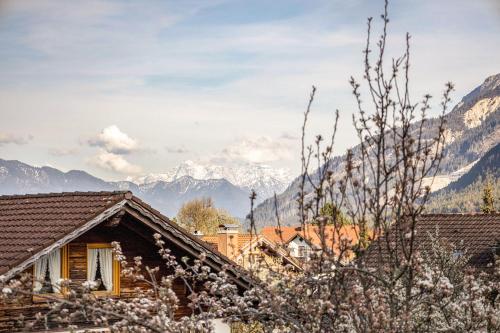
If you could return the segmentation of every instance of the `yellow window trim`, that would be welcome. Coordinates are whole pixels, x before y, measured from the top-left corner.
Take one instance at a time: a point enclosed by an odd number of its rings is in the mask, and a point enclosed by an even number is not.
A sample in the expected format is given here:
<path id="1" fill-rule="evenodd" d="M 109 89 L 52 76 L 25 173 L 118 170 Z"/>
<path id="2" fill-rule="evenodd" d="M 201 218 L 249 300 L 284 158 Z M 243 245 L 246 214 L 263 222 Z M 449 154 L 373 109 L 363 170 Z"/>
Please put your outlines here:
<path id="1" fill-rule="evenodd" d="M 111 295 L 116 296 L 120 296 L 120 277 L 121 273 L 119 261 L 115 259 L 115 256 L 113 252 L 113 290 L 109 292 L 107 291 L 94 291 L 93 293 L 98 296 L 107 296 Z M 92 249 L 112 248 L 111 243 L 87 243 L 87 250 Z M 88 261 L 87 266 L 88 268 Z"/>
<path id="2" fill-rule="evenodd" d="M 87 249 L 93 249 L 108 248 L 112 248 L 112 245 L 109 243 L 87 243 Z"/>
<path id="3" fill-rule="evenodd" d="M 69 249 L 67 244 L 60 248 L 61 252 L 61 279 L 69 279 L 69 258 L 68 251 Z M 63 287 L 61 292 L 41 294 L 34 294 L 32 298 L 34 302 L 46 302 L 47 298 L 60 297 L 64 297 L 67 293 L 67 287 Z M 34 286 L 35 281 L 34 264 L 32 270 L 32 281 Z"/>

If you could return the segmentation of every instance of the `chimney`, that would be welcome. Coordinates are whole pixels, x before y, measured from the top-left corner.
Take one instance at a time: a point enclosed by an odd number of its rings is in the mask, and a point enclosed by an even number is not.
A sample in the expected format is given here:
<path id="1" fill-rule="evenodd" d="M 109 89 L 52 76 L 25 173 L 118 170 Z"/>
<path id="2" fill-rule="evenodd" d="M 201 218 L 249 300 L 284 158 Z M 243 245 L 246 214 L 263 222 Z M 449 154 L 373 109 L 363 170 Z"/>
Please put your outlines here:
<path id="1" fill-rule="evenodd" d="M 239 253 L 238 244 L 239 225 L 235 224 L 226 224 L 224 225 L 219 225 L 218 238 L 218 251 L 225 255 L 230 259 L 234 260 Z"/>

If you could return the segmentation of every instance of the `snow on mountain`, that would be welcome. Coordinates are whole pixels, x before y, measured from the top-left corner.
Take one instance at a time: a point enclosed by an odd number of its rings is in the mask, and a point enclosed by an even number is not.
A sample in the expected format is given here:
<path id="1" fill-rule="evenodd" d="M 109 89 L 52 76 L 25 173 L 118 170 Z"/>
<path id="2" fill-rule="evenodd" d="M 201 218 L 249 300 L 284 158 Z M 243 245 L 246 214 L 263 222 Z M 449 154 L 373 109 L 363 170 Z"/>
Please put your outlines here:
<path id="1" fill-rule="evenodd" d="M 158 181 L 171 182 L 186 176 L 200 180 L 217 180 L 224 179 L 237 186 L 249 192 L 254 189 L 258 196 L 258 201 L 261 201 L 285 190 L 292 178 L 288 170 L 276 168 L 266 165 L 251 163 L 220 164 L 199 162 L 187 160 L 171 170 L 165 173 L 151 174 L 131 179 L 129 179 L 144 188 L 148 188 L 155 185 Z"/>
<path id="2" fill-rule="evenodd" d="M 234 216 L 243 218 L 249 213 L 250 201 L 247 192 L 224 179 L 197 180 L 189 176 L 183 176 L 170 182 L 161 181 L 157 181 L 148 185 L 147 189 L 142 189 L 142 195 L 143 199 L 154 207 L 160 207 L 164 213 L 170 216 L 174 216 L 180 208 L 182 204 L 196 198 L 211 197 L 217 207 L 224 208 Z"/>
<path id="3" fill-rule="evenodd" d="M 484 82 L 465 96 L 450 112 L 445 115 L 446 127 L 445 131 L 446 143 L 443 158 L 440 165 L 440 170 L 433 182 L 432 190 L 438 190 L 452 183 L 470 172 L 482 157 L 500 142 L 500 73 L 486 78 Z M 298 177 L 289 185 L 285 191 L 277 195 L 278 213 L 283 224 L 297 224 L 297 193 L 299 192 L 300 178 Z M 275 210 L 276 204 L 274 198 L 269 198 L 257 206 L 254 212 L 254 216 L 258 227 L 275 223 Z M 333 158 L 329 166 L 335 177 L 341 175 L 344 170 L 345 155 Z M 429 119 L 423 129 L 423 136 L 429 138 L 434 137 L 439 121 L 435 119 Z M 308 187 L 305 194 L 309 196 L 313 189 Z M 356 146 L 352 149 L 356 153 Z"/>
<path id="4" fill-rule="evenodd" d="M 444 174 L 436 175 L 434 178 L 430 177 L 422 179 L 425 186 L 430 186 L 431 192 L 437 191 L 447 186 L 451 183 L 458 180 L 462 176 L 471 170 L 471 168 L 480 160 L 478 159 L 464 167 L 457 170 L 448 174 Z"/>
<path id="5" fill-rule="evenodd" d="M 250 204 L 248 192 L 224 179 L 198 180 L 188 176 L 182 176 L 171 182 L 159 181 L 141 186 L 129 181 L 108 182 L 79 170 L 73 170 L 65 172 L 49 167 L 36 167 L 14 160 L 6 160 L 0 159 L 0 195 L 11 194 L 42 193 L 72 191 L 98 191 L 129 190 L 168 216 L 175 216 L 183 203 L 196 198 L 209 197 L 213 199 L 216 207 L 225 209 L 234 216 L 244 218 L 249 212 Z"/>
<path id="6" fill-rule="evenodd" d="M 474 104 L 469 110 L 465 112 L 464 117 L 464 122 L 468 128 L 473 128 L 479 126 L 486 118 L 490 114 L 496 111 L 500 106 L 500 96 L 494 96 L 496 97 L 482 99 Z"/>

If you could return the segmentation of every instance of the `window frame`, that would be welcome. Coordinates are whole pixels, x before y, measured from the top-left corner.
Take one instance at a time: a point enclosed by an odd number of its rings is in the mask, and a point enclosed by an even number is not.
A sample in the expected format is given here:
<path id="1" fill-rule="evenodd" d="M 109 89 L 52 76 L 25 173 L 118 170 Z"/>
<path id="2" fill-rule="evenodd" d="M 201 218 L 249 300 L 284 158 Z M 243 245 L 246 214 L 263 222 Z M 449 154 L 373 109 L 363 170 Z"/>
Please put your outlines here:
<path id="1" fill-rule="evenodd" d="M 297 256 L 301 258 L 307 257 L 306 256 L 306 246 L 301 244 L 299 246 L 298 244 L 297 250 L 298 254 Z"/>
<path id="2" fill-rule="evenodd" d="M 60 255 L 61 261 L 61 279 L 69 279 L 69 248 L 68 244 L 66 244 L 59 248 L 57 248 L 61 251 Z M 32 298 L 32 302 L 46 302 L 48 298 L 56 297 L 61 298 L 66 296 L 68 292 L 68 287 L 62 287 L 59 292 L 47 293 L 35 293 L 32 288 L 33 295 Z M 35 274 L 34 270 L 35 266 L 33 262 L 32 271 L 32 283 L 34 287 L 35 281 Z"/>
<path id="3" fill-rule="evenodd" d="M 112 277 L 113 283 L 113 289 L 110 291 L 92 291 L 92 293 L 98 296 L 120 296 L 120 292 L 121 288 L 120 283 L 120 278 L 121 274 L 120 265 L 119 261 L 115 258 L 115 253 L 113 253 Z M 88 270 L 88 254 L 89 250 L 94 249 L 98 249 L 113 248 L 111 243 L 87 243 L 86 260 L 86 274 Z"/>

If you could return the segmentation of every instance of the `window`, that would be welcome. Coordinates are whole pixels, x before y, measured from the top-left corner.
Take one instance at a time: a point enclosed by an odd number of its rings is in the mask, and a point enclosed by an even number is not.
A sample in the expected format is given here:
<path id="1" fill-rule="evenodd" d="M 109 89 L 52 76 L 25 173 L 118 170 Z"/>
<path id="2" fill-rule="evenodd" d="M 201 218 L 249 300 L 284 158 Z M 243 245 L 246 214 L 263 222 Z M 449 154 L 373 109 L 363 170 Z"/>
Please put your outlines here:
<path id="1" fill-rule="evenodd" d="M 87 244 L 87 280 L 96 283 L 95 292 L 98 293 L 119 295 L 120 287 L 120 276 L 119 263 L 114 257 L 112 247 L 110 244 L 102 244 Z"/>
<path id="2" fill-rule="evenodd" d="M 68 278 L 67 251 L 67 246 L 56 249 L 38 259 L 33 266 L 33 290 L 35 294 L 45 294 L 62 293 L 63 291 L 60 285 L 62 279 Z"/>
<path id="3" fill-rule="evenodd" d="M 304 245 L 300 245 L 298 248 L 298 257 L 305 257 L 306 255 L 306 247 Z"/>

